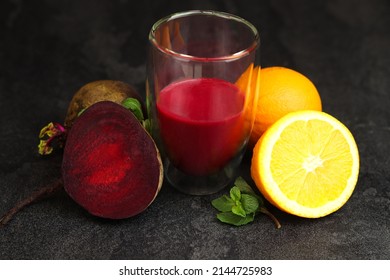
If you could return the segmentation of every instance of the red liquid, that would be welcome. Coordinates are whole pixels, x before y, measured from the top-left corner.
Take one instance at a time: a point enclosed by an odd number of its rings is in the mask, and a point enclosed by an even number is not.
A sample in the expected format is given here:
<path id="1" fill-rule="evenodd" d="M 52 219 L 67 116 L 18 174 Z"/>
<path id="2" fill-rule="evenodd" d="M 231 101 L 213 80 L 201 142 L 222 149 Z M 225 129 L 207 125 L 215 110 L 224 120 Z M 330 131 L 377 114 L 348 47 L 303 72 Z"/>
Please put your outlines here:
<path id="1" fill-rule="evenodd" d="M 171 84 L 161 91 L 157 105 L 158 116 L 162 138 L 168 155 L 175 167 L 186 173 L 193 175 L 206 175 L 217 171 L 226 165 L 237 153 L 242 141 L 244 125 L 243 117 L 244 95 L 234 84 L 218 79 L 202 78 L 185 80 Z"/>

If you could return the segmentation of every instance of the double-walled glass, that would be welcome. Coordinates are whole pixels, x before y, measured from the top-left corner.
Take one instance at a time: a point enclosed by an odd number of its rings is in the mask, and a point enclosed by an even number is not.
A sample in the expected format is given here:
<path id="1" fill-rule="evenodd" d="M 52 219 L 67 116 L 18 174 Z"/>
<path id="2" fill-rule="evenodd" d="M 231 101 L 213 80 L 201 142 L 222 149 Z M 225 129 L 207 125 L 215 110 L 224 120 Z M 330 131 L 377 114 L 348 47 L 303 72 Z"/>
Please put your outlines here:
<path id="1" fill-rule="evenodd" d="M 148 110 L 153 136 L 164 158 L 165 179 L 173 186 L 184 193 L 199 195 L 215 193 L 223 188 L 235 178 L 241 160 L 253 125 L 254 117 L 252 108 L 256 105 L 256 91 L 253 85 L 256 80 L 254 68 L 258 63 L 259 47 L 259 34 L 255 27 L 247 21 L 234 15 L 213 11 L 188 11 L 167 16 L 154 24 L 149 34 L 150 46 L 148 62 L 147 93 Z"/>

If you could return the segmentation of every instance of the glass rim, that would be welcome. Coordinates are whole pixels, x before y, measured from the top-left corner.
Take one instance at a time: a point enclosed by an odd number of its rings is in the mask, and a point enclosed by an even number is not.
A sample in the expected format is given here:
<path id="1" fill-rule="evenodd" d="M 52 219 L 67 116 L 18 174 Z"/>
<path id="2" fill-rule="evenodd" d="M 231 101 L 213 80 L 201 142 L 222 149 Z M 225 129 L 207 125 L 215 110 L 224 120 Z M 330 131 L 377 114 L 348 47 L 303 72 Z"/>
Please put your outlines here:
<path id="1" fill-rule="evenodd" d="M 235 60 L 243 57 L 249 54 L 257 48 L 260 42 L 259 33 L 256 27 L 251 23 L 245 19 L 233 14 L 218 11 L 210 10 L 188 10 L 190 11 L 177 12 L 164 17 L 154 23 L 149 33 L 149 41 L 158 49 L 164 53 L 168 54 L 177 58 L 181 59 L 206 62 L 209 61 L 224 61 Z M 231 54 L 227 55 L 212 57 L 204 57 L 191 55 L 178 52 L 166 47 L 161 46 L 156 39 L 155 34 L 161 25 L 170 21 L 180 18 L 191 16 L 194 15 L 215 16 L 221 18 L 235 21 L 239 23 L 243 24 L 249 28 L 253 34 L 253 39 L 251 44 L 246 48 L 238 51 Z"/>

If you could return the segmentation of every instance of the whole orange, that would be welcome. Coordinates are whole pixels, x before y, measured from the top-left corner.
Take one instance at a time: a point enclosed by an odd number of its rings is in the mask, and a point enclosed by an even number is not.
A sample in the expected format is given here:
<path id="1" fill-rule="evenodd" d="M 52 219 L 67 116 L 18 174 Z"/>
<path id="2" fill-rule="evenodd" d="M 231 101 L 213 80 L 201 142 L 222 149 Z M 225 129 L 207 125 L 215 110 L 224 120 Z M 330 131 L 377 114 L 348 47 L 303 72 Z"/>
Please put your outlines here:
<path id="1" fill-rule="evenodd" d="M 322 111 L 322 105 L 320 96 L 314 84 L 304 75 L 294 70 L 287 68 L 274 66 L 261 69 L 260 76 L 260 87 L 258 96 L 258 100 L 256 108 L 251 108 L 255 110 L 255 119 L 250 141 L 252 145 L 256 144 L 261 135 L 274 123 L 282 117 L 291 112 L 303 110 L 311 110 Z"/>

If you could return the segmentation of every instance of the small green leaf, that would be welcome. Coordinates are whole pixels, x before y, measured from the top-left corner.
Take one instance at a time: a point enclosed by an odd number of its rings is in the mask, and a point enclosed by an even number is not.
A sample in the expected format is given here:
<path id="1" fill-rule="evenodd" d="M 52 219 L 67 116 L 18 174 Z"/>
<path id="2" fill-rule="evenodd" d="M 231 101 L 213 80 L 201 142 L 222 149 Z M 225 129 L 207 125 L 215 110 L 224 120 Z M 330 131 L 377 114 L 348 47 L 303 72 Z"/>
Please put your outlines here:
<path id="1" fill-rule="evenodd" d="M 225 213 L 221 213 L 217 214 L 217 217 L 221 222 L 233 225 L 238 226 L 244 225 L 253 221 L 254 219 L 254 213 L 249 215 L 247 215 L 244 217 L 238 216 L 231 212 L 223 212 Z"/>
<path id="2" fill-rule="evenodd" d="M 213 206 L 213 207 L 222 212 L 226 212 L 231 211 L 233 206 L 235 206 L 235 202 L 229 197 L 226 195 L 224 195 L 220 197 L 216 199 L 215 199 L 211 202 Z"/>
<path id="3" fill-rule="evenodd" d="M 142 110 L 142 106 L 140 102 L 135 98 L 125 98 L 127 99 L 123 100 L 122 105 L 123 106 L 127 109 L 131 111 L 136 117 L 140 122 L 144 121 L 144 118 Z"/>
<path id="4" fill-rule="evenodd" d="M 235 202 L 240 201 L 241 197 L 241 193 L 239 188 L 237 187 L 232 187 L 230 191 L 230 196 Z"/>
<path id="5" fill-rule="evenodd" d="M 260 205 L 263 205 L 264 203 L 262 197 L 256 194 L 256 193 L 253 189 L 242 177 L 238 177 L 235 181 L 235 186 L 239 188 L 242 194 L 249 194 L 257 198 L 258 201 Z"/>
<path id="6" fill-rule="evenodd" d="M 254 194 L 256 194 L 255 193 L 248 183 L 241 177 L 238 177 L 235 181 L 235 186 L 239 188 L 241 192 L 241 193 Z"/>
<path id="7" fill-rule="evenodd" d="M 236 201 L 236 205 L 234 205 L 231 209 L 231 210 L 234 214 L 239 216 L 244 217 L 246 216 L 246 213 L 241 203 L 239 202 L 237 203 Z"/>
<path id="8" fill-rule="evenodd" d="M 241 197 L 241 202 L 244 209 L 247 215 L 248 214 L 253 213 L 257 211 L 259 207 L 259 203 L 258 199 L 254 196 L 249 194 L 242 194 Z"/>

